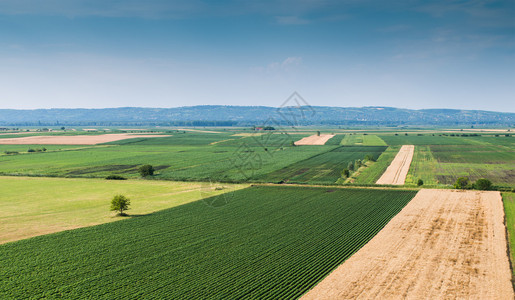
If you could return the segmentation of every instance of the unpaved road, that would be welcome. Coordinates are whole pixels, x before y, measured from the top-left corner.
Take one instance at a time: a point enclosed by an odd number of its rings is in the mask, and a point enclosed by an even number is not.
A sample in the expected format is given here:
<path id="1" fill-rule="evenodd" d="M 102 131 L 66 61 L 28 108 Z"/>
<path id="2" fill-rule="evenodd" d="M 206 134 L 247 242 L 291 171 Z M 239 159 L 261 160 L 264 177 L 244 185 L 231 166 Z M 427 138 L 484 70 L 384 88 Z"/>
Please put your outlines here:
<path id="1" fill-rule="evenodd" d="M 307 137 L 305 137 L 300 140 L 295 142 L 295 145 L 324 145 L 330 138 L 334 137 L 334 135 L 328 134 L 323 134 L 319 135 L 314 135 Z"/>
<path id="2" fill-rule="evenodd" d="M 502 200 L 499 192 L 458 191 L 448 190 L 421 190 L 412 201 L 379 232 L 374 238 L 303 297 L 303 299 L 514 299 L 510 268 L 508 259 Z"/>
<path id="3" fill-rule="evenodd" d="M 134 134 L 113 134 L 91 135 L 58 136 L 49 135 L 45 136 L 34 136 L 14 138 L 10 138 L 0 139 L 0 144 L 17 145 L 93 145 L 103 143 L 110 142 L 132 138 L 141 138 L 164 137 L 171 136 L 169 135 Z"/>
<path id="4" fill-rule="evenodd" d="M 403 145 L 387 169 L 383 174 L 377 181 L 376 184 L 401 185 L 405 184 L 405 180 L 410 167 L 414 152 L 414 145 Z"/>

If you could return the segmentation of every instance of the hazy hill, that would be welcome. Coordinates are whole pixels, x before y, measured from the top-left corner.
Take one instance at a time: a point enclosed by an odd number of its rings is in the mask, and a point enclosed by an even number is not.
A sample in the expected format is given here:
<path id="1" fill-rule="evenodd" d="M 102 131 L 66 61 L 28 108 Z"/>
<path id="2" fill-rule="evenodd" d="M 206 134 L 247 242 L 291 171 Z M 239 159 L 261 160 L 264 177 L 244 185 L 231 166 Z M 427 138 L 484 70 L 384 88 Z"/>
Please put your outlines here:
<path id="1" fill-rule="evenodd" d="M 94 109 L 46 109 L 26 110 L 0 109 L 0 126 L 51 126 L 60 125 L 67 126 L 101 125 L 105 126 L 124 125 L 181 125 L 208 126 L 221 125 L 225 126 L 246 125 L 259 125 L 263 123 L 290 125 L 505 125 L 511 126 L 515 124 L 515 113 L 507 113 L 471 110 L 435 109 L 414 110 L 385 107 L 311 107 L 307 106 L 278 108 L 261 106 L 197 106 L 173 108 L 147 108 L 133 107 Z"/>

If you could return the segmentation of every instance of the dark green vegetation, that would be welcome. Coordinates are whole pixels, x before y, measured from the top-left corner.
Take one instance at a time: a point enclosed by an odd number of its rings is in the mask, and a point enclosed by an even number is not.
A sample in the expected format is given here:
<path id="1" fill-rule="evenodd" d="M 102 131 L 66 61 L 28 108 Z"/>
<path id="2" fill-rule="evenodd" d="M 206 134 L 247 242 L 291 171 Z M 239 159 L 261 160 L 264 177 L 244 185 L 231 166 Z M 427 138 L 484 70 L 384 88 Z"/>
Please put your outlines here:
<path id="1" fill-rule="evenodd" d="M 155 171 L 154 167 L 151 165 L 147 165 L 140 166 L 138 170 L 140 174 L 142 177 L 153 176 Z"/>
<path id="2" fill-rule="evenodd" d="M 146 297 L 175 299 L 184 298 L 204 299 L 241 298 L 271 299 L 299 297 L 365 244 L 414 197 L 415 191 L 369 190 L 329 188 L 253 187 L 228 194 L 228 204 L 215 209 L 200 201 L 148 215 L 103 225 L 58 233 L 0 245 L 0 298 L 56 298 L 60 297 L 77 299 L 93 296 L 98 299 L 120 299 Z"/>
<path id="3" fill-rule="evenodd" d="M 342 139 L 346 136 L 342 134 L 336 134 L 335 136 L 328 140 L 325 144 L 326 145 L 336 146 L 341 144 Z"/>
<path id="4" fill-rule="evenodd" d="M 359 159 L 363 159 L 368 155 L 376 160 L 387 147 L 381 146 L 343 146 L 334 149 L 328 152 L 322 153 L 290 165 L 271 173 L 263 175 L 262 180 L 269 181 L 295 183 L 304 183 L 327 184 L 335 183 L 341 176 L 342 171 L 351 163 Z"/>

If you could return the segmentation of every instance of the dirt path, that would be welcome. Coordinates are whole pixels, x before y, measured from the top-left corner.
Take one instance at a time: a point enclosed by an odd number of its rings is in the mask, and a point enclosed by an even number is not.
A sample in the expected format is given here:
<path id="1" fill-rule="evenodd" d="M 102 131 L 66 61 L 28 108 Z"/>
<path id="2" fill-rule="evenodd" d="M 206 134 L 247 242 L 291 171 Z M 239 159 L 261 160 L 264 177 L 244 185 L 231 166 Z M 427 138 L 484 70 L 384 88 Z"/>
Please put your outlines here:
<path id="1" fill-rule="evenodd" d="M 330 138 L 334 137 L 334 135 L 328 134 L 323 134 L 319 135 L 314 135 L 307 137 L 305 137 L 300 140 L 295 142 L 295 145 L 324 145 Z"/>
<path id="2" fill-rule="evenodd" d="M 16 138 L 10 138 L 0 139 L 0 144 L 17 145 L 92 145 L 109 142 L 133 138 L 141 138 L 164 137 L 171 136 L 169 135 L 134 134 L 130 134 L 124 133 L 122 134 L 113 134 L 91 135 L 83 135 L 61 136 L 54 135 L 22 137 Z"/>
<path id="3" fill-rule="evenodd" d="M 405 180 L 410 167 L 414 152 L 414 145 L 403 145 L 387 169 L 379 179 L 376 183 L 377 184 L 402 185 L 405 183 Z"/>
<path id="4" fill-rule="evenodd" d="M 396 216 L 392 219 L 380 233 L 303 297 L 305 299 L 514 299 L 514 295 L 508 258 L 504 222 L 504 212 L 500 192 L 457 191 L 451 190 L 421 190 L 411 202 Z"/>

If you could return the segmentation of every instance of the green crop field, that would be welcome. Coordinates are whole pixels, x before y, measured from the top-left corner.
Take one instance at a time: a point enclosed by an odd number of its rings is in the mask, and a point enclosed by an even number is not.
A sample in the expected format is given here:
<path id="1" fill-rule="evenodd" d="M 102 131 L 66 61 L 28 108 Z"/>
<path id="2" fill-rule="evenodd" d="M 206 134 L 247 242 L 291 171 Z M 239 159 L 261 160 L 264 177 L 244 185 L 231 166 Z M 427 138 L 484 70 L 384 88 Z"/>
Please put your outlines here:
<path id="1" fill-rule="evenodd" d="M 27 177 L 0 177 L 0 185 L 2 189 L 0 196 L 0 244 L 6 242 L 43 234 L 108 222 L 116 221 L 115 214 L 109 211 L 110 201 L 115 194 L 122 194 L 131 199 L 132 203 L 129 213 L 134 216 L 145 214 L 197 200 L 211 194 L 219 194 L 229 191 L 246 187 L 248 185 L 218 184 L 211 185 L 203 183 L 136 180 L 119 181 L 115 180 L 87 179 L 75 179 Z M 221 190 L 214 190 L 217 186 Z"/>
<path id="2" fill-rule="evenodd" d="M 510 255 L 512 266 L 515 262 L 515 193 L 502 193 L 504 207 L 506 219 L 506 226 L 508 234 L 509 246 Z M 513 275 L 515 279 L 515 269 L 512 269 Z"/>
<path id="3" fill-rule="evenodd" d="M 374 146 L 385 146 L 387 145 L 381 138 L 376 135 L 364 134 L 349 134 L 344 137 L 341 142 L 341 145 L 353 145 Z"/>
<path id="4" fill-rule="evenodd" d="M 55 151 L 0 156 L 0 175 L 11 175 L 78 177 L 104 177 L 111 174 L 117 174 L 133 178 L 138 177 L 138 167 L 144 164 L 152 164 L 157 170 L 155 179 L 194 181 L 222 181 L 241 182 L 285 167 L 291 164 L 331 150 L 331 146 L 292 147 L 290 142 L 304 135 L 294 136 L 286 134 L 269 134 L 246 137 L 231 136 L 232 134 L 183 133 L 170 137 L 126 140 L 97 146 L 75 146 L 69 149 L 74 151 L 56 150 L 68 147 L 48 145 L 48 149 L 55 149 Z M 27 147 L 22 145 L 5 147 L 5 149 L 16 149 L 26 151 Z"/>
<path id="5" fill-rule="evenodd" d="M 358 159 L 362 160 L 367 154 L 377 159 L 386 148 L 382 146 L 343 146 L 334 149 L 328 152 L 322 153 L 304 160 L 297 162 L 279 170 L 266 174 L 261 177 L 263 181 L 271 181 L 278 182 L 282 181 L 292 183 L 333 184 L 341 177 L 341 173 L 343 169 L 347 168 L 349 162 L 353 162 Z M 314 147 L 312 146 L 304 146 L 307 147 Z"/>
<path id="6" fill-rule="evenodd" d="M 467 177 L 471 180 L 474 181 L 480 178 L 486 178 L 492 181 L 495 185 L 506 186 L 515 186 L 515 147 L 511 147 L 502 145 L 497 145 L 490 143 L 497 141 L 494 139 L 482 139 L 485 144 L 465 145 L 442 145 L 416 146 L 412 163 L 406 181 L 409 184 L 415 184 L 418 179 L 422 179 L 425 184 L 453 184 L 458 177 Z"/>
<path id="7" fill-rule="evenodd" d="M 202 299 L 241 298 L 271 299 L 299 297 L 307 291 L 371 239 L 394 216 L 408 203 L 416 192 L 408 191 L 282 187 L 253 187 L 226 194 L 227 205 L 215 208 L 207 206 L 202 200 L 148 215 L 112 223 L 53 234 L 0 245 L 0 298 L 66 298 L 87 298 L 93 295 L 98 299 L 122 299 L 148 296 L 173 299 L 186 298 Z"/>
<path id="8" fill-rule="evenodd" d="M 326 145 L 336 146 L 341 144 L 342 140 L 345 136 L 345 135 L 340 134 L 336 134 L 335 136 L 328 140 L 325 144 Z"/>
<path id="9" fill-rule="evenodd" d="M 441 136 L 437 134 L 433 135 L 425 134 L 415 135 L 417 134 L 408 134 L 406 137 L 403 133 L 396 136 L 394 135 L 380 135 L 380 138 L 385 141 L 389 145 L 460 145 L 479 144 L 483 143 L 481 137 L 475 137 Z"/>

